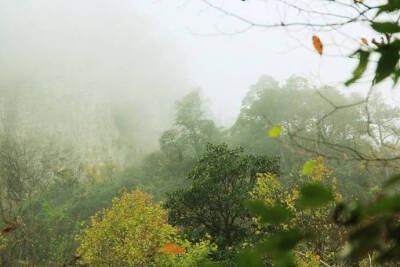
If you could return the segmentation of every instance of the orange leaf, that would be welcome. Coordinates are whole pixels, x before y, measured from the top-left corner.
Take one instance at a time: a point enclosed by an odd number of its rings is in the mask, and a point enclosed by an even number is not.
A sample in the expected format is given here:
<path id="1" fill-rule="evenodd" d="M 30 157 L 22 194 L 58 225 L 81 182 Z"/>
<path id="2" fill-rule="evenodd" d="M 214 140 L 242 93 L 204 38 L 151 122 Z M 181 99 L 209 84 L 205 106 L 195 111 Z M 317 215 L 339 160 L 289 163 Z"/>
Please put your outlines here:
<path id="1" fill-rule="evenodd" d="M 323 45 L 319 37 L 315 35 L 313 35 L 312 38 L 313 45 L 317 52 L 321 55 L 322 55 L 323 51 Z"/>
<path id="2" fill-rule="evenodd" d="M 365 38 L 361 38 L 362 43 L 366 45 L 368 45 L 368 40 Z"/>
<path id="3" fill-rule="evenodd" d="M 4 233 L 8 233 L 13 231 L 15 230 L 17 226 L 15 222 L 11 222 L 9 223 L 8 223 L 7 227 L 4 229 L 3 230 Z"/>
<path id="4" fill-rule="evenodd" d="M 177 246 L 175 243 L 171 242 L 169 243 L 168 243 L 163 247 L 163 251 L 166 253 L 173 254 L 184 254 L 186 252 L 185 249 L 185 248 Z"/>

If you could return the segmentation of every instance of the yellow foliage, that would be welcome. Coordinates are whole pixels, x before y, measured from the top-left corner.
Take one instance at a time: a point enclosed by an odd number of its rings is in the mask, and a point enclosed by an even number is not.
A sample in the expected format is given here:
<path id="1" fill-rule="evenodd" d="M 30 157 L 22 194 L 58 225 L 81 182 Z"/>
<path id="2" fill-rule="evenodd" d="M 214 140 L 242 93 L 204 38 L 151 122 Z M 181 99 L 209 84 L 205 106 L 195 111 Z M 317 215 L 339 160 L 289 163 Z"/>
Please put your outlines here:
<path id="1" fill-rule="evenodd" d="M 272 206 L 276 204 L 275 201 L 280 198 L 279 197 L 279 193 L 282 187 L 280 183 L 277 181 L 276 176 L 275 174 L 262 173 L 258 173 L 257 176 L 257 182 L 255 188 L 250 194 L 253 199 L 258 199 L 263 200 L 265 204 Z"/>
<path id="2" fill-rule="evenodd" d="M 314 254 L 310 252 L 305 252 L 307 253 L 297 253 L 295 258 L 296 264 L 296 266 L 301 267 L 317 267 L 321 266 L 320 261 L 320 257 L 318 254 Z"/>
<path id="3" fill-rule="evenodd" d="M 324 165 L 322 156 L 312 160 L 314 163 L 313 168 L 304 176 L 301 171 L 296 181 L 295 185 L 288 188 L 283 188 L 275 175 L 267 174 L 258 174 L 256 184 L 251 194 L 251 198 L 262 200 L 267 206 L 282 205 L 286 207 L 293 215 L 289 222 L 279 225 L 278 228 L 283 229 L 288 229 L 294 226 L 298 226 L 307 231 L 320 234 L 317 238 L 307 243 L 303 248 L 302 257 L 296 257 L 298 266 L 319 266 L 319 256 L 325 260 L 329 260 L 334 258 L 335 254 L 339 249 L 341 230 L 334 223 L 329 220 L 331 214 L 331 210 L 334 204 L 319 209 L 307 210 L 300 209 L 297 205 L 300 195 L 300 186 L 305 183 L 313 182 L 317 183 L 321 183 L 330 188 L 334 194 L 337 202 L 341 200 L 342 196 L 337 191 L 337 179 L 332 176 L 332 171 Z M 257 234 L 263 232 L 263 225 L 259 223 L 258 219 L 254 219 L 258 225 L 255 232 Z M 318 260 L 314 256 L 318 254 Z M 291 175 L 291 179 L 296 179 Z"/>
<path id="4" fill-rule="evenodd" d="M 5 248 L 7 245 L 7 239 L 0 231 L 0 250 Z"/>
<path id="5" fill-rule="evenodd" d="M 77 252 L 82 258 L 81 263 L 91 266 L 169 266 L 173 263 L 174 266 L 194 266 L 192 263 L 208 254 L 210 249 L 209 243 L 205 242 L 194 245 L 185 240 L 180 240 L 177 235 L 177 230 L 167 223 L 167 215 L 166 211 L 162 209 L 158 203 L 153 202 L 151 195 L 144 193 L 139 190 L 135 190 L 130 193 L 123 193 L 122 198 L 114 198 L 112 207 L 104 210 L 98 213 L 91 218 L 91 226 L 83 231 L 77 238 L 80 242 Z M 167 253 L 162 249 L 169 244 L 174 244 L 173 250 L 179 250 L 180 253 Z M 185 265 L 188 261 L 191 265 Z"/>

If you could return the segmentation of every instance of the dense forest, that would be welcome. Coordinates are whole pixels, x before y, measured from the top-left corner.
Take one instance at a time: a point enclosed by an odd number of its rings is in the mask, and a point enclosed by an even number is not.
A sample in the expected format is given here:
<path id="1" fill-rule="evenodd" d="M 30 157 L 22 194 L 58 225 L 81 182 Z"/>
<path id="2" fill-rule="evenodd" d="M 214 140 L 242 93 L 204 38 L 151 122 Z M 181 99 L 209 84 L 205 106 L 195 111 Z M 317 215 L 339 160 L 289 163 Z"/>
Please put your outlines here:
<path id="1" fill-rule="evenodd" d="M 39 70 L 35 79 L 21 71 L 22 61 L 1 68 L 0 95 L 0 266 L 247 266 L 305 267 L 362 266 L 400 266 L 400 196 L 399 191 L 400 107 L 383 89 L 392 85 L 395 91 L 400 76 L 399 1 L 343 1 L 327 1 L 331 5 L 355 11 L 354 18 L 347 13 L 326 13 L 298 3 L 276 1 L 286 7 L 315 16 L 330 16 L 338 21 L 324 20 L 263 24 L 229 11 L 211 1 L 201 0 L 203 4 L 227 17 L 238 20 L 251 28 L 284 28 L 298 25 L 325 30 L 363 21 L 380 39 L 361 38 L 351 56 L 356 62 L 355 69 L 341 85 L 367 87 L 358 92 L 316 82 L 308 77 L 296 75 L 280 80 L 266 74 L 249 84 L 233 123 L 220 124 L 216 118 L 202 89 L 191 89 L 176 62 L 175 51 L 166 49 L 170 44 L 159 44 L 154 36 L 147 36 L 122 48 L 114 48 L 112 39 L 100 45 L 114 52 L 103 56 L 106 62 L 118 54 L 125 63 L 109 71 L 91 64 L 88 71 L 73 69 L 83 51 L 71 50 L 60 64 L 60 70 Z M 309 38 L 313 53 L 324 58 L 326 49 L 324 39 L 315 33 Z M 144 59 L 143 68 L 133 72 L 123 65 Z M 83 54 L 98 53 L 84 49 Z M 114 33 L 104 32 L 105 39 Z"/>

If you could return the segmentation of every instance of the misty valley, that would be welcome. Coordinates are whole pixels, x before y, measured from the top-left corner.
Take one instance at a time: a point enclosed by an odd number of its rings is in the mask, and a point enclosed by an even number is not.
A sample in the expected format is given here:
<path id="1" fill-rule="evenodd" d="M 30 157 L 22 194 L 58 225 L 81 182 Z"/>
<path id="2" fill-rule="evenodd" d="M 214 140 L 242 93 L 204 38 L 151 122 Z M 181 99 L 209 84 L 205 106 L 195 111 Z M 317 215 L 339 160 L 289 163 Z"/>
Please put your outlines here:
<path id="1" fill-rule="evenodd" d="M 398 82 L 400 75 L 400 0 L 390 0 L 235 1 L 215 0 L 127 1 L 0 0 L 0 266 L 9 267 L 37 266 L 150 267 L 353 267 L 400 266 L 400 103 Z"/>

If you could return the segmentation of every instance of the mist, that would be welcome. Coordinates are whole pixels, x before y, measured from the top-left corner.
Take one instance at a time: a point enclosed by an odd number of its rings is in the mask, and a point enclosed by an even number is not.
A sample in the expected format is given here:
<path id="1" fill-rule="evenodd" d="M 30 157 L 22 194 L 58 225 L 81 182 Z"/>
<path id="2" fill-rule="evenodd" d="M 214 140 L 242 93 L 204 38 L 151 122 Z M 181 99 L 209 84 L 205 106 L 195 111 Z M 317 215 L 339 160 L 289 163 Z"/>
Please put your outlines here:
<path id="1" fill-rule="evenodd" d="M 117 3 L 110 1 L 0 1 L 0 62 L 0 86 L 6 103 L 11 101 L 17 113 L 18 120 L 48 133 L 59 133 L 71 141 L 89 147 L 118 145 L 122 150 L 128 146 L 135 156 L 140 157 L 157 147 L 157 141 L 161 132 L 171 125 L 173 117 L 173 103 L 190 89 L 185 75 L 186 69 L 184 57 L 165 32 L 137 13 L 134 1 L 121 1 Z M 112 156 L 116 156 L 116 150 Z"/>

